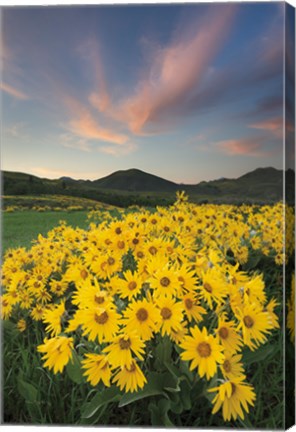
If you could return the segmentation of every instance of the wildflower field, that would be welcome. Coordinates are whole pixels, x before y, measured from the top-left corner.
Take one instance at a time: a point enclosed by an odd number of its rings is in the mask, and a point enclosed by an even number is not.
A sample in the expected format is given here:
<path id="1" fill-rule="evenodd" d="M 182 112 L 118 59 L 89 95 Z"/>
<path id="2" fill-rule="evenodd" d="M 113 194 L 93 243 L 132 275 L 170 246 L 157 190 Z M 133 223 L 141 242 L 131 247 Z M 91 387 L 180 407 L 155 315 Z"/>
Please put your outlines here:
<path id="1" fill-rule="evenodd" d="M 294 222 L 292 209 L 280 203 L 271 206 L 191 204 L 183 193 L 178 193 L 175 205 L 150 210 L 136 207 L 111 214 L 108 210 L 91 211 L 87 228 L 78 228 L 61 221 L 45 235 L 38 235 L 29 247 L 8 248 L 4 252 L 2 268 L 3 384 L 4 423 L 43 424 L 156 426 L 177 427 L 224 427 L 272 429 L 283 427 L 283 380 L 283 326 L 288 325 L 289 337 L 287 349 L 293 349 L 294 325 L 294 305 L 292 292 L 287 305 L 283 299 L 283 266 L 285 262 L 288 287 L 294 286 L 292 273 L 294 248 L 293 232 Z M 283 254 L 283 211 L 286 215 L 286 248 Z"/>

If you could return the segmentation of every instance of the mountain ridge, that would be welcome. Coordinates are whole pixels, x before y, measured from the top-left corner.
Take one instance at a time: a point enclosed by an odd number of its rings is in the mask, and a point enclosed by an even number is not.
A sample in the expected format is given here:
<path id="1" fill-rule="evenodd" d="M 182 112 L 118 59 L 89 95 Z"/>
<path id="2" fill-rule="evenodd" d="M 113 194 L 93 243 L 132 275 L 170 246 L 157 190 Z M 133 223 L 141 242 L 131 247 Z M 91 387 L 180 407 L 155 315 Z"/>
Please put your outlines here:
<path id="1" fill-rule="evenodd" d="M 20 172 L 2 171 L 3 187 L 3 195 L 42 194 L 53 194 L 58 192 L 70 195 L 108 201 L 113 200 L 121 200 L 134 204 L 145 202 L 142 197 L 148 197 L 151 202 L 157 198 L 159 202 L 168 200 L 171 202 L 177 190 L 183 190 L 196 202 L 204 201 L 215 202 L 237 202 L 243 200 L 248 200 L 254 202 L 274 202 L 282 199 L 283 181 L 283 171 L 272 167 L 259 168 L 255 169 L 236 178 L 223 178 L 207 181 L 202 181 L 196 184 L 179 184 L 135 168 L 124 170 L 119 170 L 96 180 L 78 180 L 65 176 L 55 179 L 41 178 L 37 176 Z M 293 186 L 295 179 L 295 172 L 290 169 L 285 172 L 286 184 Z M 124 198 L 129 196 L 131 199 Z M 137 200 L 135 197 L 142 198 Z"/>

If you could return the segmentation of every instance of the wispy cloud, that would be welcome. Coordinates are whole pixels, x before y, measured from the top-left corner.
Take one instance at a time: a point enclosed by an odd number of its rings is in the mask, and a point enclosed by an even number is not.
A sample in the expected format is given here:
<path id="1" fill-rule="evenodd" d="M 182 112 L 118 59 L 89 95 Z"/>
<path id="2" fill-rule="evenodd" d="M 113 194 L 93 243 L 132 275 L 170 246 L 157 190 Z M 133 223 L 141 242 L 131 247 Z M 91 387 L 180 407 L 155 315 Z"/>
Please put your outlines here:
<path id="1" fill-rule="evenodd" d="M 11 96 L 15 98 L 20 100 L 24 100 L 29 99 L 29 96 L 22 91 L 10 85 L 3 82 L 1 82 L 0 85 L 0 89 Z"/>
<path id="2" fill-rule="evenodd" d="M 241 155 L 255 157 L 266 157 L 271 155 L 273 151 L 267 151 L 263 148 L 266 143 L 266 137 L 254 137 L 252 138 L 245 138 L 225 140 L 217 142 L 215 144 L 216 149 L 228 155 L 232 156 Z"/>
<path id="3" fill-rule="evenodd" d="M 45 178 L 56 179 L 64 176 L 79 179 L 83 179 L 81 178 L 93 180 L 91 179 L 97 179 L 107 174 L 107 173 L 103 172 L 103 173 L 94 172 L 86 171 L 88 172 L 83 171 L 79 171 L 75 170 L 75 171 L 61 169 L 57 169 L 48 167 L 43 167 L 39 166 L 41 167 L 33 167 L 29 169 L 30 172 L 35 175 L 45 177 Z M 28 166 L 24 171 L 28 172 Z"/>
<path id="4" fill-rule="evenodd" d="M 107 82 L 106 82 L 103 64 L 101 56 L 101 52 L 99 43 L 95 38 L 91 38 L 79 45 L 77 50 L 83 59 L 88 65 L 93 82 L 93 88 L 88 96 L 88 100 L 91 105 L 100 112 L 104 112 L 110 108 L 111 100 L 108 90 Z"/>
<path id="5" fill-rule="evenodd" d="M 130 142 L 123 146 L 107 146 L 99 147 L 98 150 L 100 152 L 117 157 L 124 156 L 133 152 L 137 150 L 137 145 L 134 143 Z"/>
<path id="6" fill-rule="evenodd" d="M 14 138 L 24 138 L 24 136 L 27 136 L 26 131 L 25 133 L 26 123 L 24 122 L 16 122 L 18 123 L 11 124 L 5 127 L 4 130 L 4 134 Z"/>
<path id="7" fill-rule="evenodd" d="M 261 121 L 256 122 L 249 125 L 250 128 L 258 129 L 267 131 L 279 138 L 283 136 L 283 118 L 281 117 L 275 117 L 277 118 L 273 118 Z"/>
<path id="8" fill-rule="evenodd" d="M 75 136 L 87 140 L 102 142 L 108 142 L 113 144 L 122 145 L 126 144 L 128 141 L 128 136 L 110 128 L 102 127 L 98 118 L 98 114 L 93 114 L 91 108 L 68 94 L 60 96 L 62 102 L 67 109 L 68 121 L 63 123 L 63 128 Z"/>
<path id="9" fill-rule="evenodd" d="M 60 134 L 59 140 L 64 147 L 82 151 L 85 152 L 91 152 L 92 150 L 90 143 L 87 141 L 82 139 L 78 139 L 70 133 L 66 133 L 61 135 Z"/>
<path id="10" fill-rule="evenodd" d="M 135 93 L 123 100 L 115 115 L 119 119 L 126 122 L 133 133 L 138 134 L 150 123 L 155 123 L 185 102 L 205 77 L 208 71 L 209 66 L 221 47 L 229 31 L 236 9 L 234 5 L 223 6 L 223 10 L 216 6 L 214 11 L 210 8 L 207 16 L 205 16 L 199 26 L 195 26 L 195 31 L 190 31 L 190 37 L 185 37 L 181 35 L 165 47 L 160 47 L 155 51 L 150 64 L 145 72 L 143 77 L 137 84 Z"/>

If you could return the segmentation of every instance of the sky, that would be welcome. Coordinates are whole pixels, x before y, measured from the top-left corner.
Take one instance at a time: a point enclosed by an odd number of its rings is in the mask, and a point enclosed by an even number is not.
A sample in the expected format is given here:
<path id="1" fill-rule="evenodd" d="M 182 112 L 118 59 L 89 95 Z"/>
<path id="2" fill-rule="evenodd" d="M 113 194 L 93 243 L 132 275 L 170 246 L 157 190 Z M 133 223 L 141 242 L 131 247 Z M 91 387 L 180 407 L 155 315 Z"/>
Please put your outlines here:
<path id="1" fill-rule="evenodd" d="M 283 163 L 283 71 L 284 2 L 266 3 L 176 4 L 21 7 L 2 7 L 1 59 L 2 69 L 2 126 L 1 169 L 29 173 L 48 178 L 67 176 L 78 179 L 97 179 L 119 170 L 137 168 L 178 183 L 194 183 L 224 177 L 235 178 L 259 167 L 272 166 L 281 170 Z M 288 123 L 287 130 L 294 125 Z"/>

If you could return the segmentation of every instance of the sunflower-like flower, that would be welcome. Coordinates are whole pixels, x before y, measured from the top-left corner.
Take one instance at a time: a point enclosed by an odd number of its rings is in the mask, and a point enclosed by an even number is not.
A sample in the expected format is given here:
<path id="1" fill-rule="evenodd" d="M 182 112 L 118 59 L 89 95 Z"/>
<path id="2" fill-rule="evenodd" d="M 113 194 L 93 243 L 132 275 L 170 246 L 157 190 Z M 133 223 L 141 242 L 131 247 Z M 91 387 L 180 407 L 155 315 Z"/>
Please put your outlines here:
<path id="1" fill-rule="evenodd" d="M 225 352 L 225 358 L 222 364 L 221 365 L 221 370 L 224 377 L 230 379 L 242 376 L 246 376 L 243 368 L 243 364 L 241 363 L 242 355 L 240 354 L 234 354 L 229 352 Z"/>
<path id="2" fill-rule="evenodd" d="M 123 312 L 124 316 L 122 321 L 125 325 L 126 332 L 131 332 L 136 328 L 139 335 L 144 341 L 149 340 L 153 336 L 153 332 L 157 330 L 160 319 L 160 315 L 159 311 L 152 302 L 142 299 L 144 300 L 135 301 L 129 304 L 129 307 Z"/>
<path id="3" fill-rule="evenodd" d="M 107 388 L 110 386 L 111 370 L 109 364 L 105 355 L 90 353 L 91 354 L 86 354 L 85 358 L 82 362 L 82 368 L 86 370 L 83 375 L 87 377 L 87 381 L 93 386 L 96 386 L 101 380 Z"/>
<path id="4" fill-rule="evenodd" d="M 240 322 L 237 328 L 242 330 L 244 344 L 248 346 L 252 350 L 256 349 L 259 345 L 265 342 L 267 338 L 266 335 L 269 334 L 274 327 L 267 311 L 264 311 L 262 307 L 255 303 L 246 303 L 242 308 L 237 310 L 237 316 Z"/>
<path id="5" fill-rule="evenodd" d="M 216 333 L 218 339 L 226 351 L 235 352 L 241 351 L 242 345 L 243 347 L 243 342 L 240 335 L 236 330 L 236 324 L 232 321 L 227 321 L 227 318 L 225 314 L 223 314 L 219 317 L 218 326 Z"/>
<path id="6" fill-rule="evenodd" d="M 144 352 L 144 342 L 140 338 L 135 330 L 132 332 L 126 333 L 122 333 L 115 337 L 111 344 L 104 348 L 103 353 L 106 354 L 106 357 L 111 366 L 115 368 L 120 366 L 121 367 L 125 366 L 130 367 L 133 362 L 132 354 L 134 354 L 139 360 L 144 360 L 143 356 Z"/>
<path id="7" fill-rule="evenodd" d="M 188 293 L 182 298 L 184 306 L 184 308 L 188 321 L 192 321 L 193 320 L 197 322 L 198 322 L 202 320 L 202 315 L 206 313 L 206 310 L 202 307 L 200 305 L 198 300 L 197 299 L 195 294 Z"/>
<path id="8" fill-rule="evenodd" d="M 184 352 L 181 353 L 181 359 L 191 361 L 190 370 L 197 368 L 200 377 L 206 376 L 208 380 L 215 375 L 217 368 L 217 364 L 224 361 L 223 347 L 218 342 L 214 336 L 207 333 L 206 327 L 203 327 L 202 331 L 196 326 L 191 329 L 191 336 L 185 336 L 183 341 L 180 345 Z"/>
<path id="9" fill-rule="evenodd" d="M 47 324 L 45 330 L 48 334 L 49 332 L 51 336 L 57 336 L 60 332 L 61 334 L 62 327 L 61 323 L 62 317 L 65 312 L 65 303 L 63 300 L 61 303 L 50 309 L 46 309 L 43 314 L 43 318 L 42 319 L 45 324 Z"/>
<path id="10" fill-rule="evenodd" d="M 163 336 L 166 334 L 170 336 L 172 335 L 172 332 L 181 331 L 183 330 L 182 322 L 183 318 L 183 306 L 181 302 L 176 302 L 173 298 L 165 297 L 157 299 L 157 307 L 159 308 L 161 320 L 160 319 L 161 331 L 161 335 Z"/>
<path id="11" fill-rule="evenodd" d="M 125 366 L 120 368 L 120 369 L 113 378 L 112 382 L 117 383 L 121 390 L 125 389 L 125 392 L 133 392 L 144 387 L 144 386 L 147 381 L 145 377 L 134 359 L 129 367 Z"/>
<path id="12" fill-rule="evenodd" d="M 54 375 L 58 372 L 62 372 L 65 367 L 72 357 L 73 342 L 73 338 L 68 338 L 64 336 L 59 336 L 49 339 L 45 339 L 43 344 L 39 345 L 37 348 L 38 352 L 44 353 L 42 359 L 45 360 L 44 367 L 48 367 L 49 370 L 53 369 Z"/>
<path id="13" fill-rule="evenodd" d="M 212 414 L 215 414 L 222 406 L 222 411 L 223 417 L 225 421 L 230 421 L 232 417 L 235 421 L 239 417 L 244 420 L 244 413 L 243 408 L 248 414 L 249 410 L 249 405 L 254 406 L 254 402 L 256 398 L 253 386 L 245 382 L 244 381 L 244 376 L 234 378 L 221 384 L 220 386 L 212 388 L 207 391 L 212 392 L 217 392 L 217 393 L 212 402 L 214 406 L 212 410 Z"/>
<path id="14" fill-rule="evenodd" d="M 122 298 L 127 298 L 130 300 L 134 297 L 141 292 L 142 287 L 143 283 L 143 279 L 141 275 L 137 272 L 133 272 L 130 270 L 128 270 L 123 273 L 124 279 L 118 278 L 116 281 L 118 290 Z"/>
<path id="15" fill-rule="evenodd" d="M 72 328 L 72 322 L 69 323 L 68 331 L 72 331 L 77 325 L 82 325 L 83 335 L 87 335 L 88 339 L 93 342 L 97 337 L 99 343 L 104 342 L 108 342 L 112 341 L 114 336 L 118 330 L 119 326 L 118 322 L 119 318 L 119 314 L 115 311 L 112 304 L 107 304 L 100 308 L 101 307 L 91 309 L 79 310 L 75 313 L 78 315 L 73 318 L 74 326 Z"/>

